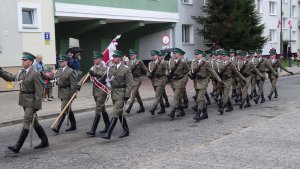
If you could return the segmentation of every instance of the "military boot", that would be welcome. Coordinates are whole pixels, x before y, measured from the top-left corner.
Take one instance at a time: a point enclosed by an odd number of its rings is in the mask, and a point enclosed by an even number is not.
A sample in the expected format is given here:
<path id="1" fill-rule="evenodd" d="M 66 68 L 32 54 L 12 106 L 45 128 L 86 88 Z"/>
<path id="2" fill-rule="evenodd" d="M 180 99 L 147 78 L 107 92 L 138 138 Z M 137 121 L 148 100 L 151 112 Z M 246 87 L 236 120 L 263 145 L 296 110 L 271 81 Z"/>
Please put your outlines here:
<path id="1" fill-rule="evenodd" d="M 179 108 L 180 111 L 179 114 L 178 113 L 176 117 L 180 117 L 185 116 L 184 108 L 181 106 Z"/>
<path id="2" fill-rule="evenodd" d="M 111 137 L 111 135 L 115 126 L 116 126 L 118 119 L 117 117 L 112 117 L 110 124 L 106 133 L 104 137 L 103 135 L 102 138 L 106 139 L 110 139 Z"/>
<path id="3" fill-rule="evenodd" d="M 228 105 L 226 111 L 227 112 L 233 111 L 233 106 L 230 100 L 231 99 L 228 99 L 227 104 Z"/>
<path id="4" fill-rule="evenodd" d="M 145 112 L 145 110 L 144 106 L 142 102 L 139 102 L 140 106 L 140 109 L 135 113 L 140 113 Z"/>
<path id="5" fill-rule="evenodd" d="M 200 121 L 200 114 L 203 112 L 200 110 L 198 110 L 196 114 L 193 118 L 194 120 L 199 121 Z"/>
<path id="6" fill-rule="evenodd" d="M 206 105 L 210 105 L 211 103 L 208 93 L 206 92 L 205 94 L 206 100 L 206 102 L 207 100 Z"/>
<path id="7" fill-rule="evenodd" d="M 41 143 L 38 145 L 34 147 L 34 149 L 38 149 L 48 147 L 49 145 L 48 138 L 44 130 L 41 125 L 37 124 L 39 125 L 34 127 L 34 128 L 38 136 L 41 140 Z"/>
<path id="8" fill-rule="evenodd" d="M 246 101 L 246 105 L 243 107 L 246 108 L 251 107 L 250 100 L 249 96 L 247 94 Z"/>
<path id="9" fill-rule="evenodd" d="M 99 132 L 102 133 L 106 133 L 107 132 L 110 125 L 110 122 L 108 114 L 105 110 L 104 112 L 103 110 L 102 115 L 105 125 L 105 128 L 101 131 Z"/>
<path id="10" fill-rule="evenodd" d="M 70 111 L 69 113 L 70 127 L 65 130 L 66 131 L 71 131 L 76 130 L 76 122 L 75 117 L 73 111 Z"/>
<path id="11" fill-rule="evenodd" d="M 89 131 L 85 133 L 91 136 L 95 136 L 95 133 L 101 117 L 99 114 L 95 114 L 94 120 L 90 131 Z"/>
<path id="12" fill-rule="evenodd" d="M 200 120 L 207 119 L 208 118 L 207 109 L 206 107 L 202 109 L 202 113 L 200 115 Z"/>
<path id="13" fill-rule="evenodd" d="M 278 98 L 277 88 L 275 88 L 275 94 L 274 98 Z"/>
<path id="14" fill-rule="evenodd" d="M 163 97 L 165 101 L 165 107 L 170 107 L 170 102 L 169 104 L 168 96 L 166 95 L 162 95 L 165 97 Z"/>
<path id="15" fill-rule="evenodd" d="M 66 115 L 64 112 L 60 118 L 59 118 L 55 127 L 51 129 L 53 130 L 52 131 L 56 132 L 54 133 L 59 133 L 59 131 L 64 120 Z"/>
<path id="16" fill-rule="evenodd" d="M 156 111 L 157 106 L 153 106 L 152 110 L 151 108 L 149 112 L 152 114 L 150 115 L 154 115 L 155 113 L 155 109 Z"/>
<path id="17" fill-rule="evenodd" d="M 224 106 L 223 101 L 220 101 L 219 107 L 218 112 L 219 110 L 220 115 L 223 115 L 225 107 L 225 104 Z"/>
<path id="18" fill-rule="evenodd" d="M 258 102 L 260 98 L 260 96 L 257 96 L 253 101 L 256 103 L 254 104 L 258 104 Z"/>
<path id="19" fill-rule="evenodd" d="M 195 111 L 193 112 L 197 112 L 198 107 L 198 103 L 196 103 L 195 106 L 194 106 L 191 108 Z"/>
<path id="20" fill-rule="evenodd" d="M 245 99 L 242 99 L 242 100 L 239 105 L 240 109 L 242 109 L 244 105 L 245 101 Z"/>
<path id="21" fill-rule="evenodd" d="M 269 99 L 270 101 L 272 98 L 273 92 L 272 90 L 268 96 L 267 96 Z"/>
<path id="22" fill-rule="evenodd" d="M 173 108 L 171 112 L 169 112 L 171 113 L 167 115 L 170 116 L 172 120 L 173 119 L 175 118 L 175 113 L 177 108 Z"/>
<path id="23" fill-rule="evenodd" d="M 128 107 L 125 112 L 128 114 L 130 114 L 130 112 L 132 108 L 134 102 L 133 101 L 129 103 L 131 104 L 128 105 Z"/>
<path id="24" fill-rule="evenodd" d="M 165 105 L 164 104 L 160 104 L 160 110 L 156 113 L 159 114 L 164 114 L 165 112 Z"/>
<path id="25" fill-rule="evenodd" d="M 129 136 L 129 129 L 125 116 L 120 116 L 119 119 L 122 125 L 123 131 L 121 135 L 120 134 L 119 138 L 123 138 L 124 137 Z"/>
<path id="26" fill-rule="evenodd" d="M 261 98 L 261 102 L 259 103 L 264 103 L 265 102 L 264 93 L 262 93 Z"/>
<path id="27" fill-rule="evenodd" d="M 8 149 L 16 153 L 20 153 L 19 152 L 25 141 L 28 135 L 29 131 L 28 129 L 23 128 L 19 138 L 17 142 L 14 146 L 9 146 Z"/>

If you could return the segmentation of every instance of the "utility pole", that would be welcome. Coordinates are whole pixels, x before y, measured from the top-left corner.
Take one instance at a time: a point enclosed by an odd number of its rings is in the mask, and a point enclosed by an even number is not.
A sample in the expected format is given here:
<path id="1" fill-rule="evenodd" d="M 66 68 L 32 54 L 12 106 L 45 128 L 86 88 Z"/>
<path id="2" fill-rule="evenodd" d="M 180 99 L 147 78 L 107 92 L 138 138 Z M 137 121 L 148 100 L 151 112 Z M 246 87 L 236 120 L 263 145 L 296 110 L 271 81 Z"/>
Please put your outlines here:
<path id="1" fill-rule="evenodd" d="M 283 22 L 282 17 L 282 0 L 280 0 L 280 18 L 281 22 L 280 27 L 280 56 L 279 60 L 281 64 L 281 56 L 283 56 L 283 47 L 282 42 L 283 38 L 282 27 Z"/>

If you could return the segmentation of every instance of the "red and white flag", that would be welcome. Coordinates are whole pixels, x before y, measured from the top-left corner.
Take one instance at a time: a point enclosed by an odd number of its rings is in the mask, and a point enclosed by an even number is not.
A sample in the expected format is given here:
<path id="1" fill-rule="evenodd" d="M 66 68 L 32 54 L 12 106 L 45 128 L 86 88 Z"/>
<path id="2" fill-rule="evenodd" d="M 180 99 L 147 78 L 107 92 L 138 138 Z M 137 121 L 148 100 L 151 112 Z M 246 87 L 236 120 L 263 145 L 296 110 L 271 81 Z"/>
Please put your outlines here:
<path id="1" fill-rule="evenodd" d="M 103 53 L 104 57 L 103 56 L 103 60 L 106 64 L 111 60 L 112 60 L 113 51 L 116 50 L 116 46 L 119 44 L 116 42 L 121 36 L 122 35 L 117 35 L 112 41 L 107 48 Z"/>
<path id="2" fill-rule="evenodd" d="M 291 19 L 289 19 L 288 24 L 288 28 L 292 28 L 292 23 Z"/>
<path id="3" fill-rule="evenodd" d="M 277 28 L 281 28 L 281 20 L 279 19 L 278 21 Z"/>

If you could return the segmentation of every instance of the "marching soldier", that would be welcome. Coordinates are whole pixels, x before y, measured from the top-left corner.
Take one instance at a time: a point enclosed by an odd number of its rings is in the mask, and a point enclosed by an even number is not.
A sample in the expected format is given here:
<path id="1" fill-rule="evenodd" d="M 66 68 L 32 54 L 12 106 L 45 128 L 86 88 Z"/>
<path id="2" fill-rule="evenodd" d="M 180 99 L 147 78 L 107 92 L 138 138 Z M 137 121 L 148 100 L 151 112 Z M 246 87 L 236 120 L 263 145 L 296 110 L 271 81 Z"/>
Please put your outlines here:
<path id="1" fill-rule="evenodd" d="M 251 92 L 249 98 L 250 96 L 250 99 L 257 97 L 257 93 L 256 86 L 257 85 L 256 78 L 256 72 L 253 70 L 252 69 L 251 76 Z M 254 51 L 249 51 L 250 59 L 250 61 L 256 68 L 257 64 L 257 54 L 256 56 Z M 258 52 L 260 52 L 259 50 Z"/>
<path id="2" fill-rule="evenodd" d="M 173 52 L 173 58 L 169 60 L 168 67 L 168 78 L 169 78 L 171 82 L 171 86 L 174 92 L 174 106 L 169 116 L 173 119 L 175 118 L 175 113 L 178 108 L 180 112 L 176 117 L 180 117 L 185 115 L 184 109 L 182 104 L 183 94 L 183 93 L 185 89 L 186 81 L 185 76 L 187 76 L 189 69 L 187 62 L 181 59 L 185 52 L 178 48 L 174 48 L 172 54 Z"/>
<path id="3" fill-rule="evenodd" d="M 158 114 L 162 114 L 165 113 L 165 106 L 162 97 L 163 91 L 164 91 L 167 80 L 166 76 L 167 66 L 166 62 L 163 60 L 163 56 L 164 56 L 163 52 L 159 52 L 155 50 L 152 50 L 151 52 L 151 56 L 155 59 L 149 63 L 149 75 L 148 75 L 151 80 L 153 86 L 155 91 L 155 99 L 152 107 L 149 112 L 153 115 L 155 114 L 155 111 L 159 102 L 161 108 Z"/>
<path id="4" fill-rule="evenodd" d="M 94 136 L 102 114 L 103 119 L 105 124 L 105 126 L 104 130 L 100 131 L 100 133 L 106 133 L 110 124 L 110 122 L 108 114 L 105 107 L 105 103 L 107 99 L 109 92 L 108 88 L 106 86 L 106 72 L 107 68 L 102 63 L 102 58 L 104 57 L 101 53 L 97 51 L 93 51 L 94 66 L 90 69 L 89 73 L 91 78 L 91 82 L 93 83 L 93 96 L 96 103 L 96 112 L 92 126 L 90 130 L 86 134 L 91 135 L 89 136 Z M 82 82 L 80 81 L 77 86 L 77 89 L 80 90 Z"/>
<path id="5" fill-rule="evenodd" d="M 134 103 L 134 102 L 136 98 L 140 106 L 140 109 L 135 113 L 140 113 L 145 112 L 145 109 L 143 105 L 142 99 L 141 99 L 139 91 L 138 91 L 142 81 L 141 78 L 142 71 L 147 72 L 149 71 L 142 61 L 138 60 L 137 61 L 137 56 L 138 52 L 136 50 L 132 49 L 130 50 L 129 51 L 130 57 L 130 61 L 128 61 L 126 65 L 130 68 L 133 76 L 133 84 L 131 92 L 131 101 L 126 111 L 126 113 L 130 113 L 132 107 Z"/>
<path id="6" fill-rule="evenodd" d="M 237 96 L 237 92 L 238 78 L 237 76 L 233 76 L 232 81 L 232 93 L 231 97 L 233 98 Z M 235 55 L 235 51 L 236 52 L 234 49 L 230 49 L 229 51 L 230 57 L 230 61 L 231 61 L 233 65 L 237 67 L 237 64 L 238 60 Z"/>
<path id="7" fill-rule="evenodd" d="M 59 62 L 60 68 L 56 71 L 54 76 L 56 80 L 56 83 L 58 87 L 58 98 L 61 99 L 61 110 L 63 110 L 75 92 L 76 92 L 77 86 L 75 71 L 67 66 L 68 62 L 68 57 L 66 56 L 60 56 L 58 62 Z M 56 125 L 52 129 L 55 133 L 59 133 L 62 124 L 66 116 L 67 114 L 70 121 L 70 127 L 65 130 L 66 131 L 71 131 L 76 130 L 76 122 L 74 114 L 71 108 L 71 106 L 70 105 L 67 109 L 66 113 L 63 114 L 59 119 Z"/>
<path id="8" fill-rule="evenodd" d="M 41 140 L 41 143 L 33 148 L 38 149 L 50 146 L 49 145 L 47 135 L 42 127 L 39 123 L 37 117 L 37 110 L 41 110 L 42 106 L 43 88 L 41 80 L 40 74 L 33 69 L 32 66 L 35 56 L 29 53 L 25 52 L 24 51 L 22 59 L 22 64 L 23 68 L 16 76 L 9 73 L 5 71 L 0 68 L 0 77 L 7 81 L 14 81 L 18 82 L 20 86 L 19 101 L 19 105 L 23 107 L 24 113 L 23 128 L 20 136 L 17 142 L 14 146 L 9 146 L 8 149 L 18 154 L 28 135 L 30 126 L 32 124 L 37 134 Z"/>
<path id="9" fill-rule="evenodd" d="M 251 72 L 253 71 L 260 76 L 263 77 L 263 76 L 255 66 L 252 62 L 249 61 L 249 56 L 245 55 L 247 54 L 243 52 L 241 52 L 242 60 L 242 65 L 240 69 L 240 73 L 245 77 L 245 81 L 242 84 L 242 99 L 239 106 L 240 106 L 241 110 L 243 107 L 246 108 L 251 107 L 250 100 L 248 93 L 248 89 L 251 83 Z M 246 105 L 244 105 L 245 101 L 247 102 Z"/>
<path id="10" fill-rule="evenodd" d="M 264 103 L 265 101 L 263 90 L 263 87 L 266 76 L 266 68 L 268 68 L 270 72 L 271 72 L 276 76 L 274 77 L 278 77 L 278 76 L 277 72 L 273 69 L 271 65 L 266 59 L 262 57 L 262 50 L 258 49 L 260 50 L 255 51 L 257 52 L 258 59 L 257 57 L 257 63 L 256 67 L 260 72 L 263 76 L 263 77 L 256 75 L 256 80 L 258 87 L 258 95 L 254 100 L 254 101 L 257 105 L 260 98 L 261 96 L 261 103 Z"/>
<path id="11" fill-rule="evenodd" d="M 188 76 L 193 80 L 195 80 L 195 88 L 197 91 L 197 104 L 195 105 L 198 105 L 197 110 L 196 117 L 195 115 L 194 120 L 199 121 L 199 120 L 208 118 L 207 110 L 206 105 L 205 93 L 206 93 L 208 85 L 210 79 L 210 75 L 212 75 L 218 82 L 222 83 L 222 81 L 213 68 L 209 63 L 204 60 L 203 56 L 205 56 L 205 52 L 202 51 L 196 48 L 195 53 L 195 59 L 191 64 L 191 72 Z"/>
<path id="12" fill-rule="evenodd" d="M 219 110 L 220 114 L 222 115 L 226 106 L 228 106 L 226 110 L 226 112 L 232 111 L 233 109 L 233 107 L 229 97 L 229 91 L 232 84 L 232 80 L 233 74 L 237 75 L 238 76 L 243 80 L 241 81 L 245 81 L 245 79 L 232 63 L 230 62 L 227 51 L 223 51 L 224 60 L 220 65 L 220 77 L 222 80 L 223 81 L 222 92 L 223 93 L 221 101 L 219 107 L 220 107 Z"/>
<path id="13" fill-rule="evenodd" d="M 133 79 L 130 68 L 122 63 L 122 58 L 124 55 L 121 51 L 115 50 L 113 53 L 113 65 L 108 68 L 107 73 L 107 81 L 110 83 L 111 87 L 111 97 L 113 104 L 112 116 L 113 116 L 107 132 L 106 133 L 102 138 L 106 139 L 110 139 L 114 128 L 118 120 L 118 117 L 122 125 L 123 131 L 121 135 L 118 137 L 122 138 L 128 136 L 129 136 L 129 129 L 126 118 L 123 114 L 123 108 L 125 103 L 126 103 L 130 96 L 132 87 L 132 83 Z"/>
<path id="14" fill-rule="evenodd" d="M 270 53 L 270 63 L 272 66 L 272 68 L 276 71 L 274 72 L 278 72 L 278 69 L 279 67 L 285 71 L 291 74 L 292 76 L 293 74 L 294 73 L 288 70 L 284 67 L 281 64 L 277 58 L 276 49 L 271 49 L 269 53 Z M 278 94 L 276 85 L 278 78 L 278 76 L 271 71 L 269 69 L 268 74 L 268 76 L 270 80 L 271 84 L 271 90 L 269 95 L 268 96 L 269 100 L 271 100 L 273 93 L 275 93 L 275 97 L 273 98 L 278 98 Z"/>

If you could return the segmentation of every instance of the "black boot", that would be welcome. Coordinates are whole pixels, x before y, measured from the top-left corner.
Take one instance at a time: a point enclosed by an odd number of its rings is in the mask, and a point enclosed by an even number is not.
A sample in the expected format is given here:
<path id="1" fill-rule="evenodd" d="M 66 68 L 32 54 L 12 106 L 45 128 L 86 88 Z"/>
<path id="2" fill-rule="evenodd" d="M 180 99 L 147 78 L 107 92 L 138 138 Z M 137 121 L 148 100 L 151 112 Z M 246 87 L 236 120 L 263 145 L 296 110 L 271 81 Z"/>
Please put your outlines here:
<path id="1" fill-rule="evenodd" d="M 253 98 L 257 97 L 258 95 L 256 90 L 254 90 L 253 93 Z"/>
<path id="2" fill-rule="evenodd" d="M 59 131 L 63 122 L 65 118 L 66 114 L 64 113 L 59 119 L 56 126 L 53 128 L 52 127 L 52 131 L 56 132 L 54 133 L 59 133 Z"/>
<path id="3" fill-rule="evenodd" d="M 245 101 L 245 99 L 242 99 L 242 100 L 239 105 L 240 109 L 242 109 L 244 105 Z"/>
<path id="4" fill-rule="evenodd" d="M 196 103 L 195 106 L 192 107 L 192 108 L 196 113 L 198 108 L 198 103 Z"/>
<path id="5" fill-rule="evenodd" d="M 240 98 L 239 94 L 238 96 L 237 94 L 235 98 L 235 103 L 237 104 L 239 102 Z"/>
<path id="6" fill-rule="evenodd" d="M 207 119 L 208 118 L 207 109 L 208 108 L 204 108 L 202 111 L 202 113 L 200 115 L 200 120 Z"/>
<path id="7" fill-rule="evenodd" d="M 159 114 L 164 114 L 165 112 L 165 105 L 164 104 L 160 104 L 160 110 L 156 113 Z"/>
<path id="8" fill-rule="evenodd" d="M 99 132 L 102 133 L 106 133 L 107 132 L 110 125 L 110 122 L 108 114 L 105 110 L 104 112 L 103 110 L 102 115 L 105 125 L 105 128 L 101 131 Z"/>
<path id="9" fill-rule="evenodd" d="M 260 98 L 260 96 L 257 96 L 253 101 L 256 103 L 254 104 L 258 104 L 258 102 Z"/>
<path id="10" fill-rule="evenodd" d="M 208 93 L 206 92 L 205 94 L 206 100 L 206 102 L 207 100 L 206 105 L 210 105 L 211 103 Z"/>
<path id="11" fill-rule="evenodd" d="M 163 97 L 165 101 L 165 107 L 170 107 L 169 101 L 168 100 L 168 96 L 165 94 L 167 93 L 163 94 Z"/>
<path id="12" fill-rule="evenodd" d="M 218 112 L 219 110 L 220 115 L 223 115 L 225 107 L 225 104 L 224 106 L 223 101 L 220 101 L 219 107 Z"/>
<path id="13" fill-rule="evenodd" d="M 232 95 L 231 96 L 232 98 L 236 97 L 237 93 L 236 94 L 236 89 L 233 88 L 232 91 Z"/>
<path id="14" fill-rule="evenodd" d="M 151 108 L 149 112 L 152 114 L 150 115 L 154 115 L 155 113 L 155 109 L 156 111 L 157 106 L 153 106 L 152 110 Z"/>
<path id="15" fill-rule="evenodd" d="M 132 108 L 134 102 L 133 101 L 131 102 L 130 103 L 128 107 L 125 112 L 129 114 L 130 114 L 130 112 Z"/>
<path id="16" fill-rule="evenodd" d="M 170 105 L 168 99 L 166 99 L 165 103 L 165 107 L 170 107 Z"/>
<path id="17" fill-rule="evenodd" d="M 261 102 L 259 103 L 264 103 L 265 102 L 264 93 L 262 93 L 261 98 Z"/>
<path id="18" fill-rule="evenodd" d="M 16 153 L 20 153 L 19 152 L 25 141 L 28 135 L 29 131 L 28 129 L 23 128 L 18 141 L 17 142 L 14 146 L 10 146 L 7 148 Z"/>
<path id="19" fill-rule="evenodd" d="M 266 96 L 270 99 L 268 100 L 271 100 L 273 93 L 273 92 L 272 90 L 268 96 Z"/>
<path id="20" fill-rule="evenodd" d="M 251 107 L 249 95 L 248 97 L 247 95 L 246 100 L 246 105 L 243 107 L 246 108 Z"/>
<path id="21" fill-rule="evenodd" d="M 274 98 L 278 98 L 277 88 L 275 88 L 275 94 Z"/>
<path id="22" fill-rule="evenodd" d="M 101 117 L 99 114 L 95 114 L 94 120 L 90 131 L 89 130 L 86 134 L 93 136 L 95 136 L 95 133 Z"/>
<path id="23" fill-rule="evenodd" d="M 193 118 L 194 120 L 199 121 L 200 121 L 200 114 L 203 112 L 200 110 L 198 110 L 196 114 Z"/>
<path id="24" fill-rule="evenodd" d="M 180 107 L 179 108 L 180 111 L 179 114 L 178 113 L 176 117 L 180 117 L 185 116 L 184 108 L 182 106 Z"/>
<path id="25" fill-rule="evenodd" d="M 171 117 L 171 119 L 172 119 L 176 118 L 175 117 L 176 108 L 173 108 L 169 115 L 167 115 Z"/>
<path id="26" fill-rule="evenodd" d="M 111 137 L 112 132 L 116 124 L 117 124 L 118 118 L 114 117 L 112 117 L 110 124 L 105 136 L 102 136 L 102 138 L 106 139 L 110 139 Z"/>
<path id="27" fill-rule="evenodd" d="M 70 127 L 65 130 L 66 131 L 71 131 L 76 130 L 76 122 L 75 117 L 73 111 L 70 111 L 69 113 Z"/>
<path id="28" fill-rule="evenodd" d="M 195 95 L 192 97 L 195 102 L 197 100 L 197 96 Z"/>
<path id="29" fill-rule="evenodd" d="M 38 136 L 41 140 L 41 143 L 38 145 L 34 147 L 34 149 L 38 149 L 46 147 L 50 146 L 49 145 L 48 138 L 44 130 L 41 125 L 39 125 L 35 127 L 34 128 Z"/>
<path id="30" fill-rule="evenodd" d="M 140 113 L 145 112 L 145 109 L 142 102 L 139 102 L 140 108 L 136 113 Z"/>
<path id="31" fill-rule="evenodd" d="M 123 116 L 120 116 L 119 119 L 122 125 L 123 131 L 121 135 L 120 134 L 119 138 L 123 138 L 124 137 L 129 136 L 129 129 L 125 116 L 121 117 Z"/>
<path id="32" fill-rule="evenodd" d="M 234 111 L 233 110 L 233 106 L 230 100 L 230 98 L 227 102 L 228 108 L 227 106 L 226 112 Z"/>

